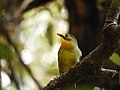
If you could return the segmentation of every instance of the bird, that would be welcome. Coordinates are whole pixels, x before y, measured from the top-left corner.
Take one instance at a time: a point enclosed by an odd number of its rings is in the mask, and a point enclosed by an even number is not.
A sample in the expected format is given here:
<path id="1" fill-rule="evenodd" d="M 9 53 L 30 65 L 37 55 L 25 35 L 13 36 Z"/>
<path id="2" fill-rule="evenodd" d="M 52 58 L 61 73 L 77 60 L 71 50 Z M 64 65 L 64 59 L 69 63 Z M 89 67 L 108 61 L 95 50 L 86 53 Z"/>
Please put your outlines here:
<path id="1" fill-rule="evenodd" d="M 60 48 L 58 52 L 58 66 L 60 75 L 67 72 L 77 61 L 81 58 L 82 54 L 81 50 L 79 49 L 77 41 L 75 37 L 71 34 L 61 34 L 57 33 L 58 37 L 59 35 L 61 39 L 61 44 Z"/>

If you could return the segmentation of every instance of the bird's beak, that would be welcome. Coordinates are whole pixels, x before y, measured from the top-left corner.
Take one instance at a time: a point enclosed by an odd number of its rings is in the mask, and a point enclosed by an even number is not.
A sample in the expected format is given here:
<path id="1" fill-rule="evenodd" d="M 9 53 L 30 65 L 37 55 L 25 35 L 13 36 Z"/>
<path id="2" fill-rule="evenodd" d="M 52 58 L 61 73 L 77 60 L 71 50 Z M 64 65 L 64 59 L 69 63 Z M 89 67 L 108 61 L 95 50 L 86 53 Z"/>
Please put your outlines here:
<path id="1" fill-rule="evenodd" d="M 63 37 L 65 37 L 61 34 L 57 33 L 58 36 Z"/>

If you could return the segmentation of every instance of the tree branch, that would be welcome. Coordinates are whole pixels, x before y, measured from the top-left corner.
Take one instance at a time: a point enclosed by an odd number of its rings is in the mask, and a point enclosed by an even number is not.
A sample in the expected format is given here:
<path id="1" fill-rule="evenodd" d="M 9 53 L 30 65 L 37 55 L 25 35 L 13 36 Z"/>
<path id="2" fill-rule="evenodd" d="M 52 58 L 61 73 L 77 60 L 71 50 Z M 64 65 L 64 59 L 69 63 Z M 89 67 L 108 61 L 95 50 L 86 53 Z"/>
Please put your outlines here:
<path id="1" fill-rule="evenodd" d="M 118 19 L 120 11 L 120 1 L 118 0 L 114 0 L 111 5 L 110 9 L 109 9 L 107 17 L 105 21 L 105 23 L 103 29 L 103 40 L 93 51 L 83 58 L 82 59 L 80 62 L 76 63 L 76 65 L 75 65 L 66 73 L 57 78 L 54 78 L 56 79 L 50 81 L 44 88 L 44 90 L 56 90 L 58 88 L 64 87 L 69 84 L 70 85 L 79 81 L 83 80 L 86 76 L 90 76 L 94 74 L 95 72 L 96 71 L 100 69 L 98 68 L 102 66 L 102 62 L 103 64 L 112 54 L 120 45 L 120 26 L 118 25 L 117 24 Z"/>
<path id="2" fill-rule="evenodd" d="M 49 2 L 54 1 L 52 0 L 34 0 L 30 3 L 29 4 L 24 11 L 24 12 L 37 7 L 41 5 L 43 5 Z"/>
<path id="3" fill-rule="evenodd" d="M 11 77 L 15 84 L 17 89 L 20 90 L 20 83 L 19 83 L 17 78 L 15 72 L 13 65 L 12 65 L 10 60 L 8 60 L 8 65 L 10 69 L 11 73 Z"/>
<path id="4" fill-rule="evenodd" d="M 26 69 L 26 71 L 28 72 L 32 79 L 33 79 L 33 81 L 36 83 L 37 86 L 38 86 L 39 90 L 42 90 L 42 87 L 33 75 L 31 70 L 30 67 L 24 64 L 24 63 L 21 57 L 18 49 L 14 43 L 11 39 L 7 31 L 2 24 L 0 25 L 0 34 L 2 34 L 4 36 L 8 43 L 9 43 L 14 49 L 18 57 L 19 60 L 20 60 L 20 63 L 24 66 L 25 69 Z M 1 22 L 0 22 L 1 23 Z"/>

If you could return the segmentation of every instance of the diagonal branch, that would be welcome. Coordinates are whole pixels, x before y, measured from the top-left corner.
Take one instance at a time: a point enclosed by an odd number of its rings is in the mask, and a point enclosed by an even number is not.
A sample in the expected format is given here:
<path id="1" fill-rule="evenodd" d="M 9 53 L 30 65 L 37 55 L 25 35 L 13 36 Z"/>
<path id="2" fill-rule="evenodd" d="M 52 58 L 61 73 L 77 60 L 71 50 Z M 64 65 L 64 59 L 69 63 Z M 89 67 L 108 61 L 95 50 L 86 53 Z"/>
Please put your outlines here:
<path id="1" fill-rule="evenodd" d="M 14 68 L 10 60 L 8 60 L 8 65 L 10 69 L 11 73 L 11 77 L 15 84 L 17 89 L 20 90 L 20 86 L 18 85 L 20 85 L 17 79 Z"/>
<path id="2" fill-rule="evenodd" d="M 82 61 L 77 63 L 66 73 L 65 74 L 60 76 L 61 77 L 55 78 L 56 79 L 50 81 L 44 88 L 44 90 L 58 90 L 56 89 L 61 88 L 69 84 L 69 85 L 82 80 L 87 76 L 90 76 L 94 74 L 95 72 L 96 71 L 100 69 L 98 68 L 102 66 L 102 62 L 103 64 L 112 54 L 120 45 L 120 26 L 118 25 L 117 24 L 118 19 L 120 11 L 120 1 L 118 0 L 114 0 L 111 5 L 110 9 L 109 9 L 107 17 L 105 21 L 105 23 L 103 29 L 103 40 L 93 51 L 83 58 L 82 57 Z"/>
<path id="3" fill-rule="evenodd" d="M 2 34 L 6 39 L 11 46 L 13 46 L 14 49 L 17 55 L 19 60 L 20 60 L 20 62 L 24 67 L 27 71 L 36 84 L 38 86 L 39 90 L 43 89 L 42 88 L 42 87 L 33 75 L 31 70 L 29 66 L 25 65 L 21 57 L 18 49 L 11 39 L 7 31 L 1 23 L 0 28 L 0 34 Z"/>
<path id="4" fill-rule="evenodd" d="M 24 12 L 37 7 L 41 5 L 43 5 L 49 2 L 54 1 L 52 0 L 34 0 L 30 3 L 29 4 L 24 11 Z"/>

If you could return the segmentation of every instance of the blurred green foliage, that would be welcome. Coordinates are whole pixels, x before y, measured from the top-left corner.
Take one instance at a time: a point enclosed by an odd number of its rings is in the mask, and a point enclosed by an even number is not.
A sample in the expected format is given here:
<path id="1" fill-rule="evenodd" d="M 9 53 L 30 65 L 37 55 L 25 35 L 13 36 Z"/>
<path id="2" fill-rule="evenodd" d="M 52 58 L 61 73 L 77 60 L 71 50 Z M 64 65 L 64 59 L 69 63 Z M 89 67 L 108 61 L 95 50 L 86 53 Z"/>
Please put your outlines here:
<path id="1" fill-rule="evenodd" d="M 0 58 L 7 60 L 11 60 L 12 55 L 13 53 L 10 46 L 6 44 L 0 43 Z"/>
<path id="2" fill-rule="evenodd" d="M 19 15 L 19 10 L 17 10 L 15 6 L 14 8 L 14 3 L 12 9 L 9 5 L 9 8 L 4 6 L 8 4 L 4 0 L 3 5 L 0 2 L 0 21 L 1 25 L 4 25 L 6 30 L 6 33 L 8 33 L 12 42 L 14 43 L 16 47 L 12 46 L 7 40 L 5 35 L 0 34 L 0 56 L 2 71 L 3 72 L 8 76 L 10 80 L 10 84 L 3 85 L 3 83 L 4 83 L 8 82 L 7 77 L 5 81 L 5 79 L 3 75 L 2 74 L 2 88 L 6 89 L 10 88 L 13 90 L 17 89 L 26 90 L 28 89 L 33 90 L 37 90 L 38 88 L 36 87 L 35 80 L 31 79 L 34 77 L 39 83 L 42 86 L 46 85 L 51 79 L 59 75 L 58 73 L 57 64 L 57 52 L 59 48 L 59 41 L 57 36 L 56 33 L 59 32 L 63 33 L 67 31 L 67 20 L 66 22 L 67 15 L 64 7 L 63 6 L 63 1 L 59 0 L 57 1 L 51 2 L 47 4 L 33 9 L 21 14 L 19 18 L 16 17 L 18 13 L 18 17 Z M 31 71 L 25 69 L 28 65 L 29 66 Z M 16 53 L 15 47 L 16 48 L 18 49 L 19 53 Z M 24 64 L 21 63 L 19 56 L 20 56 Z M 27 71 L 31 72 L 33 76 L 29 75 L 30 73 Z"/>

